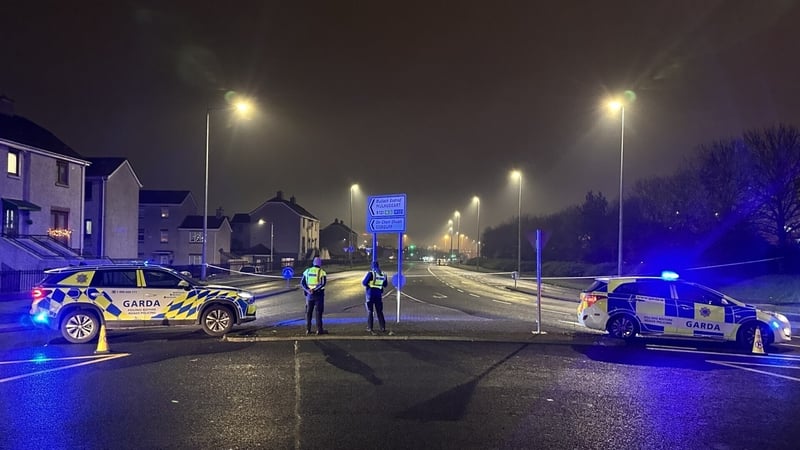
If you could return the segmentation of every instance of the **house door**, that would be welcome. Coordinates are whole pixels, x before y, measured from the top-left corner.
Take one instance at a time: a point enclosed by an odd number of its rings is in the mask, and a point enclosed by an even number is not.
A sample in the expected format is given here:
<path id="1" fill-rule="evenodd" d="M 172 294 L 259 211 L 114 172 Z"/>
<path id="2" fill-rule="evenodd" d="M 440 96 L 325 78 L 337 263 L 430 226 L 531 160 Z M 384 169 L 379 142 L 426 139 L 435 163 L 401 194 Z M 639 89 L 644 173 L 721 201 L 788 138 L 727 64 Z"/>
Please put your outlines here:
<path id="1" fill-rule="evenodd" d="M 3 235 L 14 236 L 18 235 L 18 212 L 15 208 L 5 207 L 3 209 L 3 224 L 2 231 Z"/>

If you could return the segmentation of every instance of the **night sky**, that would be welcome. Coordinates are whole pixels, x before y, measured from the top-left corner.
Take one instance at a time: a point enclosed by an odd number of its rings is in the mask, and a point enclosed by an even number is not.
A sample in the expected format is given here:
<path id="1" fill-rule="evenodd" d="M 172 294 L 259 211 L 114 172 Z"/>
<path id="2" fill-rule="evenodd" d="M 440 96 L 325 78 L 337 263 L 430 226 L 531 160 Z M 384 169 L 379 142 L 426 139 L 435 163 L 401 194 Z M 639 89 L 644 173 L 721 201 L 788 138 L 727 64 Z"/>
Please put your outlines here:
<path id="1" fill-rule="evenodd" d="M 439 245 L 455 210 L 461 210 L 461 231 L 474 238 L 477 223 L 471 197 L 481 196 L 481 227 L 511 220 L 517 213 L 517 184 L 508 177 L 512 169 L 523 170 L 522 213 L 541 216 L 581 202 L 588 191 L 601 191 L 613 202 L 618 197 L 620 121 L 602 106 L 607 97 L 631 89 L 637 96 L 625 109 L 625 187 L 629 190 L 637 179 L 669 174 L 700 145 L 779 123 L 800 126 L 800 72 L 798 66 L 800 7 L 791 1 L 407 1 L 213 1 L 77 1 L 4 2 L 0 19 L 0 93 L 14 99 L 16 112 L 47 128 L 83 156 L 126 156 L 146 189 L 191 189 L 202 211 L 206 109 L 224 106 L 227 91 L 255 98 L 260 113 L 246 122 L 225 111 L 212 111 L 209 210 L 222 206 L 226 215 L 249 212 L 281 190 L 320 219 L 322 228 L 338 218 L 349 222 L 350 186 L 357 182 L 361 189 L 354 197 L 354 229 L 363 232 L 366 195 L 407 193 L 410 242 Z"/>

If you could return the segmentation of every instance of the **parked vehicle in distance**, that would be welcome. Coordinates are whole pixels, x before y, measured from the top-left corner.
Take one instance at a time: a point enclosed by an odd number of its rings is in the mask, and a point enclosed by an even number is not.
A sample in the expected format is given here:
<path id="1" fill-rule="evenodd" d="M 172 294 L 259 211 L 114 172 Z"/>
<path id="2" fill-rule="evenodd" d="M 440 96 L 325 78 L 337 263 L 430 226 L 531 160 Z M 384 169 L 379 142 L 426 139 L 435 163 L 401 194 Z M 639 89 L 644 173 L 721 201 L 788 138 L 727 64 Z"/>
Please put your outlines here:
<path id="1" fill-rule="evenodd" d="M 627 339 L 646 334 L 696 338 L 706 338 L 737 342 L 747 348 L 752 348 L 757 329 L 759 329 L 764 347 L 777 342 L 787 342 L 791 340 L 791 326 L 785 315 L 760 310 L 700 284 L 680 280 L 671 272 L 661 277 L 623 277 L 597 278 L 592 285 L 581 293 L 577 314 L 578 322 L 588 328 L 606 331 L 613 337 Z"/>
<path id="2" fill-rule="evenodd" d="M 41 283 L 32 290 L 33 299 L 30 313 L 34 323 L 43 324 L 60 331 L 63 337 L 71 343 L 86 343 L 97 337 L 101 324 L 110 329 L 138 326 L 199 325 L 210 336 L 221 336 L 229 332 L 234 325 L 256 320 L 256 305 L 252 293 L 233 287 L 204 284 L 166 267 L 145 265 L 106 265 L 102 266 L 74 266 L 47 270 Z"/>

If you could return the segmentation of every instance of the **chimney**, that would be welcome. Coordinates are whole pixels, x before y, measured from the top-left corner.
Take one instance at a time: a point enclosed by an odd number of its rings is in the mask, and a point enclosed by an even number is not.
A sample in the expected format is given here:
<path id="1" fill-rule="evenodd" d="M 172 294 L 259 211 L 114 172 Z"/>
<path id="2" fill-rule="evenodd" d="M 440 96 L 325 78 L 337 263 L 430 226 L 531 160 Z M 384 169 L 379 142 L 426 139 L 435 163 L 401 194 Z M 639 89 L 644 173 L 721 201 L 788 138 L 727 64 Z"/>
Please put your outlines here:
<path id="1" fill-rule="evenodd" d="M 217 219 L 221 219 L 223 215 L 224 211 L 225 210 L 221 207 L 216 208 L 216 212 L 215 216 Z"/>
<path id="2" fill-rule="evenodd" d="M 296 202 L 296 200 L 294 196 L 291 196 L 290 198 L 290 202 L 291 204 L 295 204 Z"/>
<path id="3" fill-rule="evenodd" d="M 0 95 L 0 114 L 13 117 L 15 115 L 14 110 L 14 101 L 8 97 L 4 95 Z"/>
<path id="4" fill-rule="evenodd" d="M 283 200 L 283 191 L 279 190 L 278 190 L 276 194 L 276 198 L 279 200 Z"/>

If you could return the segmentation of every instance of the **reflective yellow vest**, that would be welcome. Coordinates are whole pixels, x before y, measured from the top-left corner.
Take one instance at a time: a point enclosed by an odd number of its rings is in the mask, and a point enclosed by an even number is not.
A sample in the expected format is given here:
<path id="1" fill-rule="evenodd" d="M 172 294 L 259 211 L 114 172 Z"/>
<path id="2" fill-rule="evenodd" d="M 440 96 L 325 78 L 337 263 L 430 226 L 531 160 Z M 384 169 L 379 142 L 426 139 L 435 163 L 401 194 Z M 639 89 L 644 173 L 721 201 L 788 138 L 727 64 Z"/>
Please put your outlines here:
<path id="1" fill-rule="evenodd" d="M 368 284 L 370 288 L 378 289 L 382 289 L 384 283 L 386 279 L 386 275 L 380 272 L 372 271 L 372 278 Z"/>
<path id="2" fill-rule="evenodd" d="M 326 275 L 325 271 L 318 267 L 314 267 L 312 266 L 304 271 L 303 276 L 309 289 L 314 289 L 322 283 L 322 280 Z"/>

